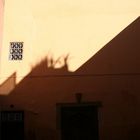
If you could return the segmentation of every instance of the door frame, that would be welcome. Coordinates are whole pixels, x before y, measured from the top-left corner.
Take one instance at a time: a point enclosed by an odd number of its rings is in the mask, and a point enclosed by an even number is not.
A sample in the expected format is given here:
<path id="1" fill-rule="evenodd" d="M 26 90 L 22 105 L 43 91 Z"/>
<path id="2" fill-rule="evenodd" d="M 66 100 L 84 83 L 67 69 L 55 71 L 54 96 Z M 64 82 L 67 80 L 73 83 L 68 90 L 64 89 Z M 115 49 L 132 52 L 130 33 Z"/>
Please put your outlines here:
<path id="1" fill-rule="evenodd" d="M 83 107 L 88 106 L 93 106 L 97 108 L 97 113 L 98 117 L 97 115 L 98 119 L 98 132 L 99 130 L 99 121 L 100 121 L 99 117 L 100 119 L 99 108 L 102 107 L 102 103 L 99 101 L 95 101 L 97 102 L 87 102 L 73 103 L 56 103 L 56 127 L 58 131 L 59 135 L 58 133 L 60 140 L 61 138 L 61 109 L 64 107 L 78 107 L 78 106 L 82 107 L 83 105 Z"/>

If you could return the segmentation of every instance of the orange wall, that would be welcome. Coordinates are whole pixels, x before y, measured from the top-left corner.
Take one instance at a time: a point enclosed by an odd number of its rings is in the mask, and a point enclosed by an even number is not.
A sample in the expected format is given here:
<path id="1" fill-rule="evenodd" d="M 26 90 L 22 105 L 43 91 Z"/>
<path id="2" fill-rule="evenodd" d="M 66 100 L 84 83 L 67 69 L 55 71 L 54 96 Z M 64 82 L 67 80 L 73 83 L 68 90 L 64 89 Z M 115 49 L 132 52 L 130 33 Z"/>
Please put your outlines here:
<path id="1" fill-rule="evenodd" d="M 137 130 L 138 128 L 139 130 L 140 116 L 139 108 L 140 104 L 140 98 L 139 94 L 140 90 L 139 86 L 140 80 L 140 76 L 86 76 L 76 77 L 78 76 L 70 77 L 65 77 L 61 76 L 56 78 L 55 77 L 37 78 L 27 78 L 22 82 L 17 87 L 9 96 L 4 99 L 3 108 L 9 108 L 10 104 L 14 104 L 16 109 L 22 109 L 36 113 L 38 114 L 32 117 L 32 119 L 35 119 L 35 128 L 37 132 L 37 137 L 42 137 L 46 138 L 51 137 L 50 140 L 51 140 L 53 136 L 57 135 L 56 122 L 56 103 L 64 103 L 75 102 L 75 92 L 83 92 L 83 101 L 101 101 L 103 105 L 99 110 L 100 114 L 99 117 L 101 140 L 114 139 L 130 139 L 134 136 L 139 138 L 139 134 Z"/>
<path id="2" fill-rule="evenodd" d="M 67 68 L 67 64 L 60 69 L 48 68 L 47 66 L 48 60 L 44 60 L 39 64 L 34 67 L 31 72 L 27 75 L 5 99 L 5 108 L 9 108 L 10 104 L 14 104 L 16 108 L 22 108 L 28 111 L 32 111 L 36 114 L 33 118 L 37 121 L 34 123 L 37 134 L 38 140 L 42 137 L 49 139 L 57 139 L 58 132 L 59 132 L 56 128 L 56 103 L 68 103 L 76 101 L 75 97 L 75 93 L 79 92 L 83 93 L 83 101 L 88 102 L 101 101 L 103 106 L 99 110 L 99 124 L 100 140 L 106 140 L 110 139 L 117 140 L 122 140 L 126 139 L 128 140 L 132 140 L 132 138 L 140 138 L 139 130 L 140 126 L 140 113 L 139 109 L 140 103 L 140 90 L 139 86 L 140 80 L 140 61 L 139 49 L 140 41 L 139 43 L 140 29 L 140 18 L 135 21 L 112 40 L 106 45 L 94 56 L 75 72 L 69 72 Z"/>
<path id="3" fill-rule="evenodd" d="M 139 48 L 140 44 L 139 40 L 140 32 L 140 20 L 139 18 L 124 30 L 117 36 L 107 44 L 97 53 L 93 57 L 93 53 L 88 47 L 88 52 L 90 52 L 91 59 L 82 61 L 81 67 L 73 72 L 69 72 L 67 61 L 62 61 L 67 63 L 59 69 L 54 69 L 54 67 L 48 67 L 48 59 L 42 59 L 40 63 L 29 66 L 27 66 L 25 61 L 22 63 L 14 64 L 8 61 L 3 61 L 3 71 L 7 78 L 1 83 L 1 87 L 3 87 L 4 91 L 9 90 L 9 85 L 12 92 L 1 98 L 1 109 L 10 109 L 10 105 L 13 104 L 16 109 L 23 109 L 34 114 L 34 123 L 29 122 L 37 133 L 37 140 L 46 139 L 50 140 L 57 139 L 58 133 L 59 132 L 56 128 L 56 103 L 64 103 L 75 102 L 75 93 L 79 92 L 83 93 L 83 101 L 88 102 L 101 101 L 103 106 L 99 110 L 100 140 L 123 140 L 125 139 L 130 140 L 138 138 L 140 139 L 140 135 L 137 130 L 140 129 L 140 113 L 139 109 L 140 103 L 140 95 L 139 97 L 140 90 L 139 86 L 140 80 L 140 61 Z M 31 50 L 26 49 L 29 44 L 32 50 L 32 40 L 28 40 L 31 34 L 34 38 L 34 32 L 30 32 L 30 27 L 28 21 L 25 20 L 27 26 L 22 30 L 26 29 L 25 36 L 25 41 L 28 44 L 25 48 L 27 55 L 25 56 L 30 65 L 33 59 L 30 54 Z M 4 41 L 4 46 L 14 39 L 9 37 L 11 34 L 8 36 L 5 35 Z M 80 54 L 80 46 L 77 50 L 78 59 L 79 58 L 84 56 Z M 10 31 L 12 25 L 6 27 L 6 24 L 4 29 Z M 20 11 L 24 16 L 24 14 L 28 15 L 28 11 Z M 84 53 L 87 49 L 86 43 L 83 50 Z M 61 44 L 58 40 L 55 40 L 60 46 Z M 4 55 L 3 60 L 7 55 L 7 51 Z M 22 70 L 27 70 L 26 73 L 22 73 Z M 6 20 L 11 21 L 10 16 Z M 4 65 L 5 63 L 8 64 L 8 68 Z M 15 78 L 20 79 L 17 83 Z M 31 16 L 22 18 L 28 19 Z M 16 31 L 15 27 L 12 31 Z M 17 33 L 15 37 L 19 37 Z M 2 20 L 0 20 L 1 24 L 2 26 Z M 56 38 L 59 36 L 57 33 Z M 90 45 L 94 48 L 93 44 Z M 34 57 L 35 56 L 36 52 L 34 52 Z M 42 32 L 43 28 L 41 28 Z"/>
<path id="4" fill-rule="evenodd" d="M 139 109 L 140 103 L 140 98 L 139 94 L 140 90 L 138 83 L 140 82 L 140 76 L 79 76 L 81 77 L 75 76 L 71 77 L 67 76 L 65 77 L 61 77 L 32 78 L 27 78 L 17 86 L 17 87 L 5 100 L 4 104 L 7 109 L 10 104 L 14 104 L 16 109 L 22 108 L 27 111 L 31 111 L 38 114 L 32 117 L 36 119 L 35 128 L 37 132 L 37 136 L 40 137 L 40 135 L 46 135 L 45 138 L 50 137 L 53 135 L 57 134 L 56 123 L 56 103 L 64 103 L 75 102 L 75 92 L 83 92 L 83 101 L 101 101 L 103 105 L 99 110 L 99 120 L 100 126 L 101 140 L 114 139 L 131 139 L 133 135 L 139 136 L 138 131 L 137 133 L 137 128 L 139 128 L 140 118 L 140 113 Z"/>

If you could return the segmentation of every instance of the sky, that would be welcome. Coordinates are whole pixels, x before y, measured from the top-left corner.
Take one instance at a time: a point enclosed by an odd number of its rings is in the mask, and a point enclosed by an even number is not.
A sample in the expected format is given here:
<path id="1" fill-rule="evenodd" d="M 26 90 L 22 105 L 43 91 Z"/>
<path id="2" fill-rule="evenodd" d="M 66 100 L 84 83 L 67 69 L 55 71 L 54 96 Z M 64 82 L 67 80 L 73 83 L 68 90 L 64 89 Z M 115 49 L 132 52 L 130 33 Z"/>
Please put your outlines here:
<path id="1" fill-rule="evenodd" d="M 32 70 L 33 67 L 43 60 L 46 56 L 53 59 L 54 61 L 61 57 L 63 58 L 68 55 L 69 53 L 68 65 L 69 71 L 73 72 L 81 66 L 93 56 L 106 44 L 138 17 L 140 14 L 140 1 L 138 0 L 98 0 L 31 0 L 0 0 L 0 44 L 0 84 L 6 79 L 14 72 L 18 73 L 17 74 L 17 83 Z M 24 52 L 22 61 L 13 61 L 9 60 L 9 46 L 10 42 L 19 42 L 24 42 Z M 61 68 L 64 63 L 62 58 L 61 61 L 61 65 L 57 64 L 54 68 Z"/>

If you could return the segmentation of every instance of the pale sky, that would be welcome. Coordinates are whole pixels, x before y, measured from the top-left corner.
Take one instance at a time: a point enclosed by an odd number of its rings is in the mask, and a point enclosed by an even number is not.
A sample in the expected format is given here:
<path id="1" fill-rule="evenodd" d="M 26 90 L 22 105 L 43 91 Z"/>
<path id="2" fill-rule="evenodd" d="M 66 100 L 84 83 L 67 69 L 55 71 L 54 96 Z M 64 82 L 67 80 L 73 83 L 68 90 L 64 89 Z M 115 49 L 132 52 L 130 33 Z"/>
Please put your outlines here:
<path id="1" fill-rule="evenodd" d="M 61 56 L 65 56 L 70 53 L 69 66 L 69 71 L 74 71 L 87 61 L 89 59 L 106 44 L 140 15 L 140 0 L 74 0 L 5 0 L 4 13 L 3 43 L 0 49 L 1 60 L 0 61 L 0 71 L 1 79 L 1 83 L 9 76 L 16 71 L 18 76 L 24 76 L 29 73 L 33 66 L 34 66 L 48 55 L 55 60 Z M 9 43 L 14 41 L 20 41 L 24 42 L 24 55 L 22 61 L 11 61 L 8 59 L 9 51 Z M 0 15 L 2 18 L 2 10 L 1 8 Z M 1 6 L 2 8 L 2 1 Z"/>

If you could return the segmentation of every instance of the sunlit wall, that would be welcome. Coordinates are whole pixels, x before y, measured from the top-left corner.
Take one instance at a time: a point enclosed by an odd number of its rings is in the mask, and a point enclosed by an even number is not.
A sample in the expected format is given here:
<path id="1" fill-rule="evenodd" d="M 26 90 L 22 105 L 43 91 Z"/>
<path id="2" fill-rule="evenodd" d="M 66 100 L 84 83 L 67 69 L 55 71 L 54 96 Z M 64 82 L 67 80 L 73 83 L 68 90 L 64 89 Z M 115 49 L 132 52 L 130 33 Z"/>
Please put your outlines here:
<path id="1" fill-rule="evenodd" d="M 92 0 L 27 0 L 4 0 L 6 1 L 0 0 L 1 8 L 4 7 L 4 14 L 2 9 L 0 9 L 0 19 L 4 15 L 4 20 L 0 22 L 1 31 L 3 30 L 3 43 L 0 47 L 0 84 L 3 84 L 12 74 L 16 72 L 16 84 L 22 80 L 24 76 L 25 76 L 31 71 L 34 66 L 47 57 L 50 59 L 56 60 L 60 57 L 64 57 L 69 55 L 68 61 L 68 65 L 69 71 L 74 71 L 81 66 L 98 51 L 121 31 L 139 16 L 140 10 L 139 6 L 140 4 L 139 0 L 129 0 L 131 1 L 123 0 L 124 1 L 118 0 L 119 1 L 111 0 L 98 1 Z M 23 49 L 23 60 L 9 60 L 9 53 L 10 42 L 24 42 Z M 62 67 L 64 63 L 59 64 L 55 66 L 57 68 Z M 1 92 L 0 94 L 7 94 L 0 90 Z M 2 27 L 3 22 L 3 28 Z"/>

